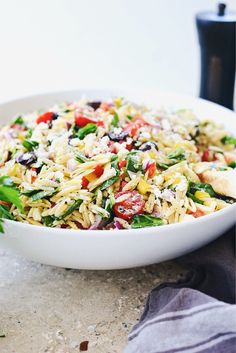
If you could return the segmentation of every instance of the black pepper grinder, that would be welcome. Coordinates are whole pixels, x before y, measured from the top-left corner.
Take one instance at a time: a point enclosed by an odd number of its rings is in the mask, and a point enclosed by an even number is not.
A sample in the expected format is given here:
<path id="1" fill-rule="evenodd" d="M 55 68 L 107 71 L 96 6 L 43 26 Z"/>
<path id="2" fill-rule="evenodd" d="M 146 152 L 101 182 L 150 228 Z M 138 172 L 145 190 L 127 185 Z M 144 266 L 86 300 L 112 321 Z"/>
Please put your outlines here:
<path id="1" fill-rule="evenodd" d="M 218 6 L 218 13 L 208 12 L 204 12 L 197 14 L 196 21 L 200 45 L 201 51 L 201 72 L 200 93 L 200 97 L 214 102 L 233 110 L 234 85 L 235 81 L 235 42 L 236 20 L 236 13 L 226 13 L 226 4 L 220 3 Z"/>

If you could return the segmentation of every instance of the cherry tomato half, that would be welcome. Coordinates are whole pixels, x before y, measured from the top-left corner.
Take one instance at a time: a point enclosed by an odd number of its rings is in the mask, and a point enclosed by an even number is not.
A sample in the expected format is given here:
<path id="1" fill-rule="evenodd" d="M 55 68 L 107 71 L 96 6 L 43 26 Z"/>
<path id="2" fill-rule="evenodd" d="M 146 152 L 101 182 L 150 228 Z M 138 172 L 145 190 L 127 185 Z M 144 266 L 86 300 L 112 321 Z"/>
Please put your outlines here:
<path id="1" fill-rule="evenodd" d="M 121 160 L 123 161 L 118 162 L 118 166 L 120 170 L 121 169 L 126 166 L 127 162 L 126 160 Z"/>
<path id="2" fill-rule="evenodd" d="M 135 191 L 123 191 L 121 192 L 120 192 L 115 195 L 115 199 L 117 199 L 121 196 L 123 196 L 124 195 L 128 197 L 124 200 L 119 202 L 115 202 L 114 208 L 114 212 L 116 216 L 125 220 L 130 220 L 132 219 L 134 215 L 143 213 L 145 203 L 142 196 L 137 192 Z"/>
<path id="3" fill-rule="evenodd" d="M 46 123 L 52 121 L 56 115 L 54 114 L 56 113 L 51 112 L 47 112 L 43 114 L 38 117 L 36 121 L 38 125 L 39 124 L 43 122 Z"/>

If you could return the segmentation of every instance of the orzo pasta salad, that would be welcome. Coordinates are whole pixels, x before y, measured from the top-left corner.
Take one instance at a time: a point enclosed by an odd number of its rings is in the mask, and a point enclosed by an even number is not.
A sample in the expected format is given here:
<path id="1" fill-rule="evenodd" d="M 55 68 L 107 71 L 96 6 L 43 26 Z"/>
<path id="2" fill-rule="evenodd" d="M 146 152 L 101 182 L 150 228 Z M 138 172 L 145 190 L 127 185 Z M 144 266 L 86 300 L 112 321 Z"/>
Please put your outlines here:
<path id="1" fill-rule="evenodd" d="M 63 103 L 53 107 L 47 111 L 40 111 L 15 117 L 10 125 L 2 127 L 0 131 L 0 219 L 7 218 L 30 224 L 73 229 L 120 229 L 148 227 L 187 221 L 191 219 L 213 213 L 234 203 L 236 199 L 236 138 L 210 120 L 200 120 L 189 110 L 170 111 L 161 109 L 155 110 L 132 103 L 123 98 L 116 98 L 109 101 L 99 102 L 83 100 L 73 103 Z"/>

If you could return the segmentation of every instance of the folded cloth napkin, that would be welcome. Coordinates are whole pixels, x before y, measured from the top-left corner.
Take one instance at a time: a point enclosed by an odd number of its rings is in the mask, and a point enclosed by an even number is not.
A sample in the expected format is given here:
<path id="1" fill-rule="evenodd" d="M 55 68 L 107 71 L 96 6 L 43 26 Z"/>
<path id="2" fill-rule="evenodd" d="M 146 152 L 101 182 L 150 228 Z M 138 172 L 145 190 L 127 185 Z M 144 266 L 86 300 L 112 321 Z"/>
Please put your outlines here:
<path id="1" fill-rule="evenodd" d="M 139 323 L 135 326 L 129 336 L 129 341 L 124 353 L 195 353 L 199 352 L 210 353 L 236 353 L 236 317 L 235 292 L 235 227 L 215 241 L 203 248 L 177 260 L 180 263 L 189 267 L 190 271 L 183 281 L 175 283 L 164 283 L 156 288 L 149 294 L 145 308 Z"/>

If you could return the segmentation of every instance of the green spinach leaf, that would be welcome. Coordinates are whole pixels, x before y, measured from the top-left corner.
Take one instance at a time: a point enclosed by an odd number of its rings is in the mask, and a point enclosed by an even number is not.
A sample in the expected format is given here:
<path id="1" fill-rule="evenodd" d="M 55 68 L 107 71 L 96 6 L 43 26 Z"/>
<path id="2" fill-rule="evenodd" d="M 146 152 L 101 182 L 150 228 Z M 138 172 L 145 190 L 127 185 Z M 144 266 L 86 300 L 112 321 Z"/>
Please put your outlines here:
<path id="1" fill-rule="evenodd" d="M 46 226 L 51 227 L 56 219 L 56 217 L 54 216 L 44 216 L 46 217 L 42 217 L 43 224 Z"/>
<path id="2" fill-rule="evenodd" d="M 33 194 L 31 198 L 31 199 L 33 202 L 37 201 L 46 197 L 52 196 L 56 192 L 54 188 L 53 190 L 41 190 L 36 193 Z"/>
<path id="3" fill-rule="evenodd" d="M 13 123 L 13 124 L 20 125 L 24 125 L 25 123 L 22 117 L 23 116 L 18 116 Z"/>
<path id="4" fill-rule="evenodd" d="M 132 228 L 139 228 L 148 227 L 159 226 L 164 224 L 163 220 L 160 218 L 149 215 L 145 215 L 144 214 L 140 215 L 137 215 L 133 216 L 132 222 L 131 225 Z"/>
<path id="5" fill-rule="evenodd" d="M 232 168 L 236 168 L 236 162 L 234 161 L 232 161 L 228 163 L 228 166 Z"/>
<path id="6" fill-rule="evenodd" d="M 176 150 L 172 152 L 167 156 L 170 161 L 170 163 L 165 163 L 157 162 L 157 166 L 161 167 L 161 168 L 166 170 L 167 169 L 172 166 L 186 159 L 184 149 L 180 148 L 177 148 Z"/>
<path id="7" fill-rule="evenodd" d="M 225 145 L 236 145 L 236 138 L 232 136 L 224 136 L 221 140 L 221 142 Z"/>
<path id="8" fill-rule="evenodd" d="M 116 155 L 112 157 L 111 162 L 111 166 L 115 169 L 116 173 L 115 176 L 105 181 L 101 186 L 100 190 L 103 191 L 107 189 L 109 187 L 119 179 L 120 171 L 118 167 L 118 155 L 117 157 Z"/>
<path id="9" fill-rule="evenodd" d="M 97 125 L 92 123 L 90 123 L 88 124 L 82 128 L 78 130 L 77 135 L 78 138 L 82 140 L 82 139 L 86 138 L 84 137 L 91 133 L 95 133 L 97 130 Z"/>
<path id="10" fill-rule="evenodd" d="M 142 165 L 140 161 L 139 162 L 138 153 L 137 151 L 133 151 L 129 153 L 128 153 L 127 157 L 127 161 L 126 170 L 129 171 L 134 172 L 143 171 Z"/>
<path id="11" fill-rule="evenodd" d="M 74 202 L 73 204 L 69 206 L 65 213 L 61 216 L 59 218 L 60 220 L 64 219 L 72 213 L 77 209 L 78 209 L 81 204 L 82 204 L 83 200 L 79 199 L 75 201 Z"/>
<path id="12" fill-rule="evenodd" d="M 38 147 L 39 145 L 40 144 L 36 141 L 31 141 L 27 139 L 25 140 L 24 140 L 22 144 L 26 149 L 27 151 L 31 151 Z"/>
<path id="13" fill-rule="evenodd" d="M 114 111 L 114 116 L 111 122 L 111 127 L 115 128 L 119 126 L 119 118 L 117 113 L 115 112 Z"/>
<path id="14" fill-rule="evenodd" d="M 188 187 L 188 193 L 189 191 L 192 195 L 193 194 L 197 191 L 204 191 L 208 193 L 211 197 L 215 197 L 216 195 L 215 191 L 214 190 L 210 184 L 204 183 L 199 183 L 191 182 L 190 180 Z"/>
<path id="15" fill-rule="evenodd" d="M 75 158 L 78 162 L 83 163 L 90 161 L 90 159 L 89 159 L 82 154 L 83 153 L 77 152 Z"/>

